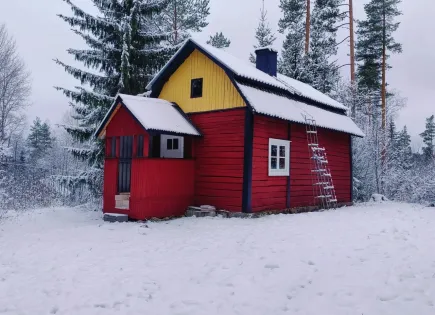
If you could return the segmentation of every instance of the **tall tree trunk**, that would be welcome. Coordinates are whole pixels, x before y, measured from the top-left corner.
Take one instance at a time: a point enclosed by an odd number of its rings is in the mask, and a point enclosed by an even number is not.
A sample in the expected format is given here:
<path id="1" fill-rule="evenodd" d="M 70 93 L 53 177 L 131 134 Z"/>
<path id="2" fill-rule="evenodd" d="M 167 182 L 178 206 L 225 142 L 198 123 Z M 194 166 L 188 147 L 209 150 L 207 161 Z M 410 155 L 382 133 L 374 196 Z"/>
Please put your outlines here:
<path id="1" fill-rule="evenodd" d="M 349 0 L 349 19 L 350 39 L 350 62 L 351 76 L 351 80 L 352 86 L 355 82 L 355 78 L 356 80 L 355 73 L 355 50 L 354 31 L 354 27 L 353 6 L 353 0 Z"/>
<path id="2" fill-rule="evenodd" d="M 384 131 L 386 127 L 386 48 L 386 19 L 385 4 L 385 0 L 384 0 L 383 15 L 383 37 L 382 58 L 382 127 Z"/>
<path id="3" fill-rule="evenodd" d="M 349 19 L 350 41 L 350 66 L 351 84 L 352 100 L 351 117 L 355 119 L 356 117 L 356 106 L 355 97 L 356 99 L 355 82 L 356 78 L 355 71 L 355 51 L 354 28 L 353 5 L 353 0 L 349 0 Z"/>
<path id="4" fill-rule="evenodd" d="M 178 44 L 178 31 L 177 26 L 178 28 L 177 23 L 177 0 L 174 0 L 174 22 L 175 44 Z"/>
<path id="5" fill-rule="evenodd" d="M 306 4 L 307 9 L 306 20 L 306 30 L 305 49 L 305 54 L 308 54 L 309 50 L 310 42 L 310 32 L 311 14 L 311 0 L 307 0 L 307 6 Z"/>
<path id="6" fill-rule="evenodd" d="M 386 157 L 387 153 L 386 148 L 386 117 L 386 48 L 387 50 L 386 43 L 386 17 L 385 0 L 383 0 L 383 13 L 382 20 L 383 26 L 382 24 L 383 29 L 382 57 L 382 86 L 381 90 L 382 104 L 382 129 L 381 142 L 380 142 L 382 146 L 381 150 L 382 174 L 381 184 L 382 194 L 384 186 L 383 184 L 383 180 L 386 169 Z"/>

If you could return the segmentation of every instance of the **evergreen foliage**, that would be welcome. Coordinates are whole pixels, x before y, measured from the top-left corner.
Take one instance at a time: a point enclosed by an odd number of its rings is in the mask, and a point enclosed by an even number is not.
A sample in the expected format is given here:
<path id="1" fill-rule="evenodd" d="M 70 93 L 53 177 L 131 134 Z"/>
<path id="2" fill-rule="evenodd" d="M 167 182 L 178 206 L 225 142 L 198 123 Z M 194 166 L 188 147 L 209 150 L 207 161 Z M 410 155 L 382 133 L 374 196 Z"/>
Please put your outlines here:
<path id="1" fill-rule="evenodd" d="M 339 11 L 344 0 L 315 0 L 311 21 L 311 35 L 309 56 L 309 70 L 312 74 L 312 83 L 313 87 L 326 94 L 330 94 L 336 86 L 339 80 L 339 75 L 338 66 L 335 57 L 337 54 L 338 49 L 337 36 L 338 24 L 344 20 L 345 15 Z"/>
<path id="2" fill-rule="evenodd" d="M 357 74 L 360 88 L 364 88 L 369 91 L 379 91 L 379 95 L 381 90 L 382 64 L 382 55 L 384 42 L 389 53 L 402 53 L 402 45 L 397 42 L 393 36 L 394 32 L 398 29 L 400 23 L 395 21 L 395 18 L 402 14 L 397 7 L 401 0 L 372 0 L 363 6 L 366 14 L 366 20 L 362 20 L 357 22 L 358 30 L 357 29 L 358 40 L 356 46 L 356 59 L 359 63 Z M 387 61 L 390 55 L 387 52 Z"/>
<path id="3" fill-rule="evenodd" d="M 425 157 L 426 162 L 433 161 L 433 160 L 435 156 L 434 154 L 435 136 L 435 126 L 434 115 L 433 115 L 426 119 L 426 122 L 425 131 L 419 135 L 423 138 L 423 141 L 425 145 L 426 146 L 422 149 Z"/>
<path id="4" fill-rule="evenodd" d="M 89 14 L 68 0 L 64 0 L 70 7 L 74 16 L 58 15 L 72 27 L 74 32 L 81 37 L 88 44 L 88 49 L 69 49 L 68 53 L 74 56 L 75 60 L 82 62 L 88 70 L 83 70 L 66 64 L 59 60 L 54 60 L 82 84 L 74 90 L 56 87 L 71 99 L 71 105 L 74 111 L 73 116 L 77 123 L 64 127 L 81 146 L 69 149 L 74 155 L 96 169 L 89 172 L 89 184 L 93 185 L 95 175 L 102 166 L 103 154 L 102 144 L 94 139 L 93 135 L 98 125 L 104 117 L 116 94 L 120 92 L 133 95 L 143 93 L 147 84 L 156 72 L 161 68 L 174 52 L 173 48 L 163 45 L 168 36 L 155 25 L 155 19 L 167 5 L 167 0 L 91 0 L 100 13 L 97 15 Z M 86 174 L 82 174 L 80 180 L 86 179 Z"/>
<path id="5" fill-rule="evenodd" d="M 306 4 L 306 0 L 280 0 L 280 8 L 283 12 L 283 16 L 279 21 L 279 32 L 285 34 L 285 38 L 281 55 L 278 65 L 279 72 L 294 79 L 307 83 L 311 83 L 313 80 L 308 70 L 309 63 L 305 55 L 304 46 L 305 48 Z"/>
<path id="6" fill-rule="evenodd" d="M 192 32 L 199 32 L 208 25 L 207 18 L 209 16 L 210 12 L 209 4 L 210 0 L 169 0 L 167 7 L 161 12 L 155 20 L 156 27 L 160 29 L 164 33 L 169 34 L 167 40 L 170 46 L 177 47 L 187 39 L 190 37 Z"/>
<path id="7" fill-rule="evenodd" d="M 50 126 L 45 121 L 43 124 L 38 116 L 34 121 L 30 129 L 30 133 L 28 137 L 28 145 L 30 152 L 30 158 L 33 162 L 44 157 L 47 153 L 53 146 L 54 139 L 51 134 Z"/>
<path id="8" fill-rule="evenodd" d="M 217 32 L 215 35 L 211 36 L 207 42 L 207 44 L 212 45 L 212 46 L 220 49 L 222 48 L 226 48 L 230 46 L 231 42 L 229 39 L 224 36 L 222 32 Z"/>
<path id="9" fill-rule="evenodd" d="M 254 50 L 260 48 L 272 46 L 276 39 L 276 37 L 271 28 L 268 22 L 267 17 L 267 12 L 265 9 L 264 4 L 264 0 L 263 0 L 263 4 L 262 8 L 260 12 L 260 19 L 258 27 L 257 25 L 256 33 L 255 37 L 257 41 L 257 45 L 254 45 Z M 255 65 L 256 61 L 256 57 L 255 54 L 251 53 L 250 56 L 250 62 L 254 63 Z"/>

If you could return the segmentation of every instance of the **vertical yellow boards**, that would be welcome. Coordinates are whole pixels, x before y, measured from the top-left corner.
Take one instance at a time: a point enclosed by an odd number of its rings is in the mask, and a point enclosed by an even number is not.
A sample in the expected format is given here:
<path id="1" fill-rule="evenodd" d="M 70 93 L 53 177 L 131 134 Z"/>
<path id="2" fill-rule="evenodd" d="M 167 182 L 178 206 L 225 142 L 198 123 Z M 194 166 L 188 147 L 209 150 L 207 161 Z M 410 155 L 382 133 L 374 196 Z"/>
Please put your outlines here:
<path id="1" fill-rule="evenodd" d="M 175 72 L 165 84 L 159 96 L 162 99 L 177 103 L 182 109 L 186 113 L 200 112 L 227 109 L 246 106 L 242 98 L 224 71 L 209 58 L 197 50 L 194 51 Z M 191 98 L 191 79 L 203 78 L 203 88 L 202 97 L 195 98 Z"/>

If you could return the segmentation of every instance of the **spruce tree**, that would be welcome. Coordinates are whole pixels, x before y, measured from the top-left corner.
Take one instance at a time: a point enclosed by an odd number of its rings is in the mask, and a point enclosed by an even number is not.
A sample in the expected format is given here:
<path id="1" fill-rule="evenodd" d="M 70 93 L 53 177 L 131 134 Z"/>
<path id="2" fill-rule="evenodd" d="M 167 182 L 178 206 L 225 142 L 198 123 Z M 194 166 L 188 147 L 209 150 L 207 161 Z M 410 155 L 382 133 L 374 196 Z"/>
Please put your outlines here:
<path id="1" fill-rule="evenodd" d="M 432 161 L 434 157 L 435 133 L 435 126 L 434 115 L 433 115 L 426 119 L 426 128 L 424 132 L 419 135 L 423 138 L 423 141 L 425 145 L 423 149 L 423 153 L 425 157 L 426 161 Z"/>
<path id="2" fill-rule="evenodd" d="M 28 138 L 28 144 L 30 151 L 30 156 L 33 161 L 36 161 L 44 157 L 48 150 L 52 148 L 52 146 L 54 139 L 51 134 L 50 126 L 45 122 L 43 124 L 38 116 L 34 121 L 32 127 L 31 125 L 30 132 Z"/>
<path id="3" fill-rule="evenodd" d="M 395 18 L 401 14 L 397 7 L 401 0 L 372 0 L 363 6 L 366 14 L 366 19 L 357 22 L 357 30 L 358 40 L 356 46 L 356 60 L 359 64 L 357 74 L 358 83 L 360 88 L 364 88 L 368 91 L 381 93 L 382 75 L 383 49 L 384 45 L 389 53 L 398 53 L 402 52 L 402 48 L 401 44 L 397 43 L 393 36 L 394 33 L 398 28 L 401 23 L 395 22 Z M 387 62 L 386 67 L 390 68 Z M 389 58 L 388 52 L 386 57 Z"/>
<path id="4" fill-rule="evenodd" d="M 312 83 L 313 87 L 326 94 L 330 94 L 339 82 L 339 72 L 335 57 L 337 54 L 338 49 L 337 36 L 338 24 L 343 21 L 345 16 L 340 10 L 343 0 L 315 0 L 311 21 L 311 33 L 310 48 L 308 56 L 309 60 L 309 70 L 312 74 Z"/>
<path id="5" fill-rule="evenodd" d="M 256 34 L 255 37 L 257 41 L 257 45 L 254 45 L 254 50 L 260 48 L 265 47 L 272 46 L 276 39 L 276 37 L 269 25 L 267 18 L 267 12 L 264 5 L 264 0 L 263 0 L 263 4 L 262 8 L 260 12 L 260 19 L 259 24 L 256 30 Z M 255 54 L 251 53 L 250 56 L 250 60 L 252 63 L 256 63 L 256 58 Z"/>
<path id="6" fill-rule="evenodd" d="M 82 182 L 85 177 L 89 185 L 100 180 L 103 155 L 102 143 L 93 139 L 93 135 L 98 125 L 104 117 L 116 94 L 120 92 L 128 94 L 136 94 L 143 93 L 147 84 L 153 76 L 170 57 L 174 51 L 161 43 L 168 37 L 155 25 L 155 19 L 167 5 L 167 1 L 161 0 L 91 0 L 100 13 L 96 16 L 86 12 L 68 0 L 64 0 L 70 7 L 74 16 L 59 15 L 88 45 L 88 49 L 69 49 L 68 52 L 78 61 L 82 62 L 86 70 L 68 65 L 59 60 L 54 60 L 82 84 L 74 90 L 56 87 L 72 100 L 71 104 L 77 124 L 65 127 L 75 140 L 82 144 L 82 148 L 74 148 L 70 149 L 73 155 L 87 162 L 93 167 L 90 172 L 79 177 Z"/>
<path id="7" fill-rule="evenodd" d="M 188 38 L 190 37 L 192 32 L 199 32 L 208 25 L 207 18 L 209 16 L 210 12 L 209 4 L 210 0 L 169 0 L 167 7 L 159 14 L 156 23 L 157 27 L 165 33 L 170 34 L 167 39 L 170 45 L 174 47 L 178 47 L 182 43 Z"/>
<path id="8" fill-rule="evenodd" d="M 397 137 L 399 153 L 400 155 L 400 159 L 399 164 L 401 168 L 407 170 L 411 169 L 412 165 L 412 160 L 413 156 L 411 146 L 411 138 L 409 134 L 408 133 L 407 128 L 408 127 L 404 126 L 403 130 L 399 133 Z"/>
<path id="9" fill-rule="evenodd" d="M 305 37 L 306 15 L 306 0 L 280 0 L 280 8 L 283 12 L 283 16 L 279 21 L 279 32 L 285 34 L 285 38 L 281 55 L 281 57 L 278 64 L 279 72 L 294 79 L 307 83 L 312 83 L 313 79 L 308 70 L 309 63 L 305 55 Z"/>
<path id="10" fill-rule="evenodd" d="M 215 35 L 211 36 L 207 42 L 207 44 L 212 45 L 212 46 L 220 49 L 222 48 L 226 48 L 230 46 L 231 42 L 229 39 L 224 36 L 222 32 L 217 32 Z"/>

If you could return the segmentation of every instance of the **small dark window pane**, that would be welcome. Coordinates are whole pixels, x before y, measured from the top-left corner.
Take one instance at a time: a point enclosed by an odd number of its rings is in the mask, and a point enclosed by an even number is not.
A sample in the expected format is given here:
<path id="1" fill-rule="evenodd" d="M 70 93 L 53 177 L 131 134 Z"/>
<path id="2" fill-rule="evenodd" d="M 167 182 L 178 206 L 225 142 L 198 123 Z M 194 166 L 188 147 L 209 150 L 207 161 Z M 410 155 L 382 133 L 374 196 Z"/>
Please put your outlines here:
<path id="1" fill-rule="evenodd" d="M 285 157 L 286 155 L 286 147 L 284 146 L 280 146 L 280 157 Z"/>
<path id="2" fill-rule="evenodd" d="M 143 135 L 139 135 L 137 138 L 137 157 L 143 157 L 144 145 L 144 137 Z"/>
<path id="3" fill-rule="evenodd" d="M 280 158 L 279 161 L 279 169 L 285 169 L 285 158 Z"/>
<path id="4" fill-rule="evenodd" d="M 179 148 L 179 139 L 173 139 L 173 148 L 174 150 L 178 150 Z"/>
<path id="5" fill-rule="evenodd" d="M 271 169 L 277 169 L 277 158 L 272 157 L 271 160 Z"/>
<path id="6" fill-rule="evenodd" d="M 203 79 L 201 78 L 197 78 L 199 79 L 192 79 L 191 82 L 191 98 L 198 98 L 202 97 L 203 89 Z"/>
<path id="7" fill-rule="evenodd" d="M 277 147 L 276 145 L 272 145 L 271 148 L 271 156 L 276 157 L 277 155 Z"/>
<path id="8" fill-rule="evenodd" d="M 167 139 L 167 150 L 172 150 L 173 148 L 173 143 L 172 139 Z"/>
<path id="9" fill-rule="evenodd" d="M 114 137 L 112 138 L 111 151 L 111 157 L 116 157 L 116 137 Z"/>

